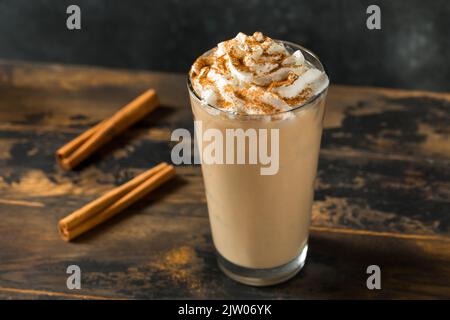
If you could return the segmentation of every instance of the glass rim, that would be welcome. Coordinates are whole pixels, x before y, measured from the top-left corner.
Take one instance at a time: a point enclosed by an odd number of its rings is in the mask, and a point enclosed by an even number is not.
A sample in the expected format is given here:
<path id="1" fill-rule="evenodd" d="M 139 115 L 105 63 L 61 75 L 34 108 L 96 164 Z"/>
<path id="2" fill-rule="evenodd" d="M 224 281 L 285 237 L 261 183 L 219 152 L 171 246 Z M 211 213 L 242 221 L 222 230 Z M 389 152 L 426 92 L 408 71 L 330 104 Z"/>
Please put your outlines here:
<path id="1" fill-rule="evenodd" d="M 302 53 L 306 52 L 309 55 L 315 59 L 320 71 L 324 71 L 328 79 L 328 84 L 320 91 L 302 103 L 288 110 L 283 110 L 278 112 L 267 114 L 239 114 L 233 113 L 212 105 L 208 103 L 198 95 L 193 86 L 189 73 L 188 72 L 187 79 L 187 86 L 190 94 L 191 94 L 199 101 L 202 106 L 207 106 L 215 110 L 225 114 L 239 117 L 244 118 L 261 118 L 280 115 L 295 111 L 306 107 L 310 105 L 314 102 L 326 92 L 329 87 L 330 82 L 330 78 L 318 56 L 310 50 L 305 48 L 302 46 L 289 41 L 274 39 L 276 41 L 280 42 L 289 46 L 290 47 L 298 49 L 302 51 Z M 210 52 L 215 48 L 213 48 L 203 53 L 200 57 Z M 309 61 L 306 57 L 304 58 Z"/>

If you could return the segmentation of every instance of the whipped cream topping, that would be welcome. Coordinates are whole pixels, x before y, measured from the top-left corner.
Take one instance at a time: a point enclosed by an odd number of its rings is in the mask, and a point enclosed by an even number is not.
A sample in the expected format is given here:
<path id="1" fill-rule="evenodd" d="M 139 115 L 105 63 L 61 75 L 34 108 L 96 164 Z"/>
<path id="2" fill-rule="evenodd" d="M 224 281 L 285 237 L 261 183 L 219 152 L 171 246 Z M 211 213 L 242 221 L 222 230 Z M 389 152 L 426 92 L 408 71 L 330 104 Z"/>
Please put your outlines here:
<path id="1" fill-rule="evenodd" d="M 203 102 L 231 113 L 242 114 L 271 114 L 291 109 L 303 103 L 326 88 L 329 82 L 327 75 L 306 61 L 300 50 L 292 52 L 286 48 L 284 44 L 268 37 L 259 32 L 255 32 L 251 37 L 241 32 L 233 39 L 219 43 L 213 50 L 197 59 L 190 70 L 190 76 L 193 87 L 197 94 L 201 97 Z"/>

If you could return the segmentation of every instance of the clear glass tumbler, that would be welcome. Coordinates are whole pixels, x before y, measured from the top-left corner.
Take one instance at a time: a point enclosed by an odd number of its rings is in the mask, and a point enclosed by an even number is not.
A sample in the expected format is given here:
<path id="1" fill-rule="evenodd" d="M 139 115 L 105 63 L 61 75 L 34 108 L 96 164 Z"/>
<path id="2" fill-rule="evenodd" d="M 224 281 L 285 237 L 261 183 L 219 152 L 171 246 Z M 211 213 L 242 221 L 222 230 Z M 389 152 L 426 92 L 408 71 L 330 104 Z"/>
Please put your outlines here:
<path id="1" fill-rule="evenodd" d="M 196 128 L 196 142 L 202 141 L 204 132 L 210 129 L 219 130 L 225 138 L 227 129 L 257 130 L 264 129 L 277 129 L 279 140 L 278 173 L 271 175 L 261 175 L 261 164 L 222 164 L 201 162 L 213 241 L 217 252 L 219 267 L 230 277 L 239 282 L 256 286 L 273 285 L 287 280 L 295 275 L 304 265 L 308 248 L 308 240 L 314 189 L 326 101 L 327 88 L 291 110 L 269 115 L 238 115 L 229 113 L 204 102 L 195 91 L 188 76 L 188 87 Z M 312 52 L 298 45 L 283 41 L 287 49 L 292 51 L 301 50 L 306 61 L 318 69 L 324 71 L 322 64 Z M 246 155 L 249 155 L 250 143 L 240 144 L 233 143 L 235 155 L 242 148 Z M 203 141 L 199 146 L 198 152 L 203 153 L 209 144 Z M 211 50 L 204 54 L 210 54 Z"/>

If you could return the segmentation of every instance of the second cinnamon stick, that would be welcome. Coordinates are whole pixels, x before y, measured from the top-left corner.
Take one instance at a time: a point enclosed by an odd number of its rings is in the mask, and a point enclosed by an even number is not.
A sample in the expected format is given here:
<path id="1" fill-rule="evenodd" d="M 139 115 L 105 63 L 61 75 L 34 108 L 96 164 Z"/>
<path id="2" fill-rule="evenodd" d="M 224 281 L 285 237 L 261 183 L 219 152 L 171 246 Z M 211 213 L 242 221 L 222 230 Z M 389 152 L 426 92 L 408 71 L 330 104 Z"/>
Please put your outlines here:
<path id="1" fill-rule="evenodd" d="M 69 241 L 107 220 L 131 205 L 170 179 L 175 175 L 175 171 L 174 167 L 165 163 L 161 164 L 147 171 L 119 187 L 109 192 L 59 221 L 58 226 L 60 233 L 64 240 Z"/>

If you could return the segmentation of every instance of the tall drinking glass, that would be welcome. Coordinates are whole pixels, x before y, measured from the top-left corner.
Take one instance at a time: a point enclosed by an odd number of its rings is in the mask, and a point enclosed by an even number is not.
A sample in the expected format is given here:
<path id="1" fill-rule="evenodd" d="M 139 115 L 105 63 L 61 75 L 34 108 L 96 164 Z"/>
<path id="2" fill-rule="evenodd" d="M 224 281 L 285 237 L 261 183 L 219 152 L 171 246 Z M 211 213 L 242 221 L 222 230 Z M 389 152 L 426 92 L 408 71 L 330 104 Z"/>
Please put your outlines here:
<path id="1" fill-rule="evenodd" d="M 268 115 L 243 115 L 231 114 L 204 102 L 196 92 L 188 77 L 188 86 L 193 114 L 196 122 L 196 140 L 202 141 L 204 133 L 209 129 L 219 130 L 225 138 L 227 129 L 257 130 L 266 129 L 269 134 L 273 128 L 278 132 L 278 170 L 276 174 L 268 175 L 261 174 L 262 164 L 222 164 L 201 162 L 213 241 L 217 252 L 219 266 L 229 277 L 245 284 L 260 286 L 280 283 L 294 276 L 304 265 L 308 248 L 308 240 L 314 189 L 325 108 L 325 103 L 328 86 L 302 104 L 290 110 Z M 301 50 L 307 62 L 319 70 L 324 71 L 322 64 L 313 53 L 298 45 L 282 41 L 289 51 Z M 248 156 L 252 150 L 249 133 L 245 138 L 247 143 L 233 143 L 234 156 L 240 151 Z M 201 155 L 208 147 L 208 142 L 198 143 Z M 258 134 L 255 141 L 262 142 Z M 275 153 L 277 148 L 270 149 L 269 142 L 269 150 Z M 210 50 L 203 55 L 211 54 Z M 223 152 L 231 152 L 227 149 Z"/>

